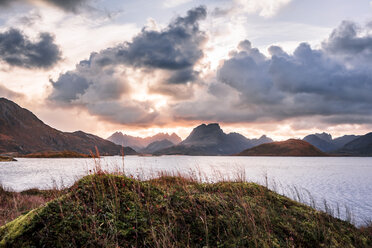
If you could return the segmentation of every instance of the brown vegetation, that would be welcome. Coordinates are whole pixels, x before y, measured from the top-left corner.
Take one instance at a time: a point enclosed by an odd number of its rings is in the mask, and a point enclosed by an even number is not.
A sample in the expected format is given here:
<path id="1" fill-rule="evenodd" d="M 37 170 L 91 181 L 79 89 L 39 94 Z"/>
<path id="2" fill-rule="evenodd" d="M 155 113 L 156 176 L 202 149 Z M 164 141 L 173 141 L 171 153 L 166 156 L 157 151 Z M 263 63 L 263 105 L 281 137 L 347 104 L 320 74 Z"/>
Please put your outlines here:
<path id="1" fill-rule="evenodd" d="M 293 139 L 288 139 L 290 140 L 279 142 L 274 142 L 260 145 L 244 151 L 238 154 L 240 156 L 327 156 L 327 154 L 322 152 L 318 149 L 312 145 L 305 141 L 301 140 Z"/>
<path id="2" fill-rule="evenodd" d="M 5 162 L 16 161 L 14 158 L 6 156 L 0 156 L 0 162 Z"/>
<path id="3" fill-rule="evenodd" d="M 20 193 L 19 192 L 15 192 L 5 189 L 0 185 L 0 226 L 5 225 L 5 224 L 21 215 L 26 213 L 31 210 L 39 207 L 51 200 L 63 192 L 57 190 L 53 190 L 43 191 L 35 189 L 31 189 Z"/>

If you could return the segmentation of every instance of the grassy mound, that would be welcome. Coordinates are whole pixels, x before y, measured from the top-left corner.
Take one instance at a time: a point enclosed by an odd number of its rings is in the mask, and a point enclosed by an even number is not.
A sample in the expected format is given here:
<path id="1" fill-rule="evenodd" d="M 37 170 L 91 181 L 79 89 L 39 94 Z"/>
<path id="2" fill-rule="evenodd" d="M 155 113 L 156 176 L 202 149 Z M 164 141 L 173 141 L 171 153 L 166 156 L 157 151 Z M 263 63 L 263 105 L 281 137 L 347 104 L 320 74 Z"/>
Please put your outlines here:
<path id="1" fill-rule="evenodd" d="M 372 247 L 371 237 L 350 224 L 279 195 L 259 185 L 250 183 L 227 182 L 212 184 L 203 184 L 179 177 L 163 177 L 159 179 L 143 182 L 122 176 L 101 174 L 85 177 L 70 188 L 69 192 L 39 208 L 27 213 L 0 228 L 0 247 Z"/>

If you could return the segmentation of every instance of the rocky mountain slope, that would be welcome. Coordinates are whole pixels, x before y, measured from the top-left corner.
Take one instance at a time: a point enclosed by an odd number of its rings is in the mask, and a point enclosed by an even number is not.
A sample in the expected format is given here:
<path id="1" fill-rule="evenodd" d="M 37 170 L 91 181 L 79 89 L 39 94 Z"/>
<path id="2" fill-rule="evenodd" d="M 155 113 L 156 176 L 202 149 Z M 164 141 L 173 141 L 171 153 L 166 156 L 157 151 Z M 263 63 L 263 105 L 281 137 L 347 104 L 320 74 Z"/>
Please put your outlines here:
<path id="1" fill-rule="evenodd" d="M 62 132 L 47 125 L 37 118 L 33 113 L 26 109 L 22 108 L 15 103 L 4 98 L 0 98 L 0 153 L 13 153 L 24 154 L 48 151 L 72 151 L 87 154 L 95 151 L 96 146 L 102 155 L 118 155 L 122 153 L 122 147 L 111 142 L 94 135 L 80 131 L 71 133 L 67 132 Z M 134 150 L 129 147 L 124 148 L 124 155 L 137 154 Z"/>
<path id="2" fill-rule="evenodd" d="M 179 144 L 175 146 L 171 147 L 155 152 L 155 154 L 160 155 L 207 155 L 228 155 L 237 153 L 243 150 L 263 143 L 272 142 L 272 140 L 263 135 L 260 139 L 255 139 L 251 140 L 238 133 L 231 133 L 227 134 L 223 132 L 218 123 L 213 123 L 208 125 L 203 124 L 193 129 L 193 130 L 187 138 Z"/>

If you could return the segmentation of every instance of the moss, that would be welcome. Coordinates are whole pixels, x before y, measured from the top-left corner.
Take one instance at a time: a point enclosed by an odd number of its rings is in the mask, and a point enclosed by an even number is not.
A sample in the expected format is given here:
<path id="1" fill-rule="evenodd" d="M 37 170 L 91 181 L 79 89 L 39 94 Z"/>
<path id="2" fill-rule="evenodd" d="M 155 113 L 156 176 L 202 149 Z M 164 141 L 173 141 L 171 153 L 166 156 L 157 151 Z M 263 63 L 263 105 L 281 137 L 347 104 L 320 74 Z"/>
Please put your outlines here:
<path id="1" fill-rule="evenodd" d="M 293 201 L 256 184 L 248 183 L 219 183 L 213 184 L 199 183 L 179 177 L 165 177 L 155 180 L 143 182 L 116 175 L 92 175 L 84 178 L 71 187 L 68 193 L 40 208 L 16 219 L 0 229 L 0 246 L 7 247 L 151 247 L 308 247 L 372 247 L 372 241 L 370 236 L 347 223 Z"/>
<path id="2" fill-rule="evenodd" d="M 38 210 L 32 210 L 26 214 L 17 218 L 17 219 L 2 227 L 0 227 L 0 236 L 1 238 L 0 243 L 0 247 L 10 247 L 12 246 L 20 239 L 30 230 L 32 230 L 34 226 L 33 227 L 34 222 L 33 221 L 36 215 Z M 25 242 L 22 242 L 22 247 L 26 247 L 28 246 L 27 241 L 26 239 Z"/>

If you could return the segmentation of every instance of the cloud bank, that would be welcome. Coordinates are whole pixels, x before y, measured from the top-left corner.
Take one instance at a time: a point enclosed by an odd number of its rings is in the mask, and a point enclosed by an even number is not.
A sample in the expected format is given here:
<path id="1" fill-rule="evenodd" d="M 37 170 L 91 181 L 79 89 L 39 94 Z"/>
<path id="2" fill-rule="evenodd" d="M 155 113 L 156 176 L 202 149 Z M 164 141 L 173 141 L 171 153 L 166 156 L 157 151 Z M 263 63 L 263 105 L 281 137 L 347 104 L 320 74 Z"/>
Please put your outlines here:
<path id="1" fill-rule="evenodd" d="M 40 33 L 38 41 L 32 41 L 18 29 L 11 29 L 0 34 L 0 60 L 6 63 L 11 66 L 14 66 L 26 68 L 49 68 L 58 62 L 61 58 L 61 52 L 58 46 L 54 42 L 54 37 L 49 33 Z"/>
<path id="2" fill-rule="evenodd" d="M 89 59 L 81 61 L 74 70 L 61 74 L 57 80 L 52 82 L 52 92 L 48 100 L 64 106 L 83 106 L 92 114 L 124 124 L 137 123 L 142 124 L 151 123 L 158 114 L 148 101 L 137 101 L 131 98 L 131 93 L 140 87 L 145 87 L 145 90 L 175 97 L 188 97 L 190 85 L 199 80 L 199 73 L 194 67 L 203 56 L 203 46 L 206 40 L 206 34 L 199 29 L 199 21 L 206 19 L 206 8 L 198 7 L 187 12 L 186 16 L 177 18 L 161 31 L 150 30 L 145 28 L 130 42 L 125 42 L 114 47 L 108 48 L 97 53 L 92 53 Z M 135 73 L 140 81 L 135 84 L 129 82 L 129 77 Z M 143 85 L 144 78 L 151 79 L 148 85 Z"/>
<path id="3" fill-rule="evenodd" d="M 372 90 L 372 25 L 360 26 L 352 22 L 342 22 L 317 49 L 306 43 L 299 44 L 293 53 L 288 53 L 279 46 L 268 47 L 269 56 L 252 46 L 249 40 L 241 41 L 236 50 L 229 52 L 229 58 L 222 61 L 215 75 L 210 71 L 206 74 L 201 72 L 200 63 L 206 52 L 207 33 L 200 29 L 200 22 L 206 18 L 207 12 L 203 6 L 187 11 L 187 15 L 175 18 L 167 27 L 161 30 L 153 30 L 146 27 L 129 42 L 125 42 L 92 54 L 89 59 L 80 61 L 74 70 L 63 73 L 55 80 L 51 82 L 51 92 L 47 100 L 59 106 L 84 108 L 92 114 L 110 122 L 127 125 L 160 125 L 167 122 L 198 121 L 212 121 L 230 123 L 266 123 L 291 120 L 293 124 L 309 118 L 315 123 L 342 124 L 359 124 L 372 123 L 372 98 L 370 94 Z M 162 107 L 158 107 L 160 98 Z"/>
<path id="4" fill-rule="evenodd" d="M 367 26 L 363 28 L 352 22 L 343 22 L 322 44 L 321 49 L 314 49 L 307 43 L 300 44 L 292 54 L 288 54 L 280 46 L 271 46 L 269 50 L 270 56 L 266 56 L 257 49 L 252 47 L 251 43 L 247 40 L 241 42 L 237 50 L 232 52 L 230 58 L 224 61 L 217 74 L 217 80 L 209 87 L 209 94 L 193 101 L 180 103 L 175 106 L 174 113 L 179 119 L 192 120 L 202 120 L 230 122 L 261 122 L 280 121 L 299 118 L 312 118 L 322 122 L 335 124 L 348 123 L 372 123 L 372 96 L 372 66 L 371 62 L 372 42 L 371 28 Z M 224 98 L 219 92 L 224 92 Z M 234 97 L 234 93 L 238 98 Z"/>

